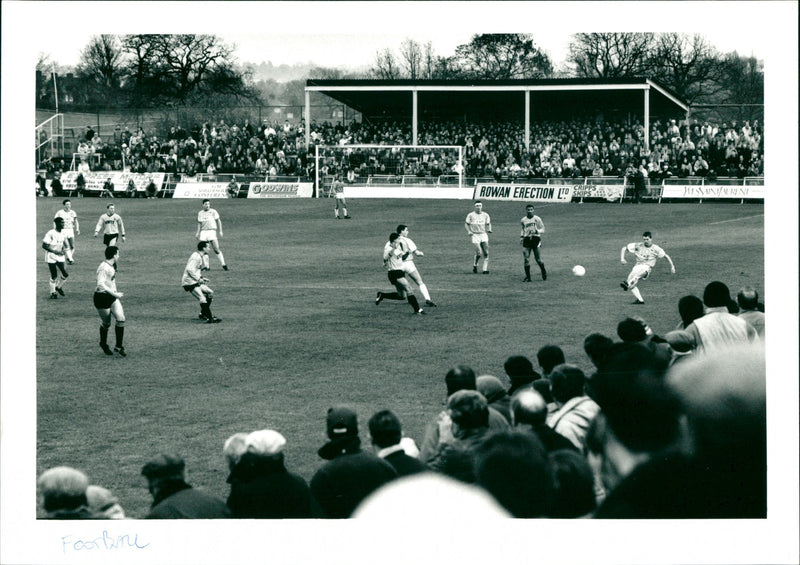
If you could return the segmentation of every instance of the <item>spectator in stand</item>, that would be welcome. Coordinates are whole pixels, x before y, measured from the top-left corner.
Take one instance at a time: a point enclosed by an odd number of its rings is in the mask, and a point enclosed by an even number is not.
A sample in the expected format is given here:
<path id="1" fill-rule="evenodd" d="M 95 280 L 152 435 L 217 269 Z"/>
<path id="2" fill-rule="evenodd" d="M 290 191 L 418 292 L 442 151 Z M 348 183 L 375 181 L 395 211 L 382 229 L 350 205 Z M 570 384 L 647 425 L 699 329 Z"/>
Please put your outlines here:
<path id="1" fill-rule="evenodd" d="M 698 297 L 694 295 L 686 295 L 681 298 L 678 303 L 678 310 L 681 321 L 675 329 L 682 330 L 686 328 L 696 319 L 704 315 L 704 308 L 703 301 Z"/>
<path id="2" fill-rule="evenodd" d="M 596 506 L 593 471 L 586 459 L 580 454 L 573 450 L 558 450 L 549 453 L 549 461 L 554 477 L 556 486 L 555 499 L 548 514 L 552 518 L 562 518 L 566 519 L 590 517 Z"/>
<path id="3" fill-rule="evenodd" d="M 670 395 L 675 398 L 687 422 L 688 440 L 682 449 L 642 462 L 613 490 L 594 515 L 599 518 L 726 519 L 749 518 L 763 518 L 767 517 L 766 462 L 766 378 L 764 348 L 761 342 L 722 348 L 676 366 L 668 373 L 666 382 Z"/>
<path id="4" fill-rule="evenodd" d="M 78 197 L 83 197 L 85 192 L 86 181 L 83 172 L 79 172 L 76 178 L 76 193 Z"/>
<path id="5" fill-rule="evenodd" d="M 510 399 L 503 385 L 499 379 L 492 375 L 483 375 L 476 378 L 476 388 L 486 399 L 489 406 L 499 412 L 511 424 Z"/>
<path id="6" fill-rule="evenodd" d="M 225 442 L 223 446 L 223 456 L 227 464 L 229 472 L 233 470 L 233 469 L 247 449 L 246 442 L 247 436 L 250 434 L 243 432 L 237 432 L 229 437 Z M 227 482 L 231 482 L 229 478 Z"/>
<path id="7" fill-rule="evenodd" d="M 82 472 L 71 467 L 59 466 L 44 471 L 37 480 L 37 485 L 41 499 L 41 508 L 43 512 L 43 518 L 58 520 L 88 520 L 100 518 L 89 509 L 86 493 L 89 484 L 88 477 Z"/>
<path id="8" fill-rule="evenodd" d="M 314 514 L 315 506 L 309 486 L 302 477 L 286 469 L 284 455 L 286 440 L 281 434 L 273 430 L 261 430 L 250 433 L 245 440 L 245 451 L 233 468 L 228 481 L 231 485 L 231 491 L 226 503 L 234 518 L 269 519 L 311 518 Z"/>
<path id="9" fill-rule="evenodd" d="M 403 436 L 400 422 L 396 415 L 390 410 L 382 410 L 373 414 L 368 423 L 371 441 L 376 450 L 376 455 L 391 464 L 399 477 L 427 471 L 427 466 L 418 459 L 407 454 L 402 443 Z"/>
<path id="10" fill-rule="evenodd" d="M 104 182 L 100 196 L 101 198 L 103 197 L 114 198 L 114 184 L 109 176 L 105 182 Z"/>
<path id="11" fill-rule="evenodd" d="M 148 199 L 154 199 L 157 191 L 157 187 L 151 176 L 149 177 L 148 182 L 145 188 L 145 193 Z"/>
<path id="12" fill-rule="evenodd" d="M 729 305 L 733 302 L 728 288 L 725 284 L 719 281 L 713 281 L 706 286 L 703 296 L 703 301 L 705 308 L 705 314 L 692 322 L 685 330 L 691 336 L 695 350 L 707 352 L 726 345 L 743 344 L 758 339 L 758 335 L 754 327 L 744 319 L 729 313 Z"/>
<path id="13" fill-rule="evenodd" d="M 765 314 L 759 306 L 759 296 L 757 291 L 752 286 L 744 286 L 737 294 L 737 302 L 740 308 L 738 316 L 752 325 L 762 340 L 765 338 Z"/>
<path id="14" fill-rule="evenodd" d="M 50 189 L 52 195 L 56 196 L 60 196 L 64 194 L 63 187 L 61 180 L 61 170 L 56 170 L 52 179 Z"/>
<path id="15" fill-rule="evenodd" d="M 505 508 L 516 518 L 539 518 L 547 516 L 555 499 L 556 493 L 556 483 L 546 450 L 534 435 L 509 430 L 491 435 L 475 448 L 475 470 L 476 482 L 490 493 Z"/>
<path id="16" fill-rule="evenodd" d="M 343 405 L 329 408 L 326 421 L 329 441 L 318 450 L 318 455 L 328 461 L 315 472 L 310 484 L 312 494 L 327 518 L 348 518 L 362 500 L 380 487 L 396 478 L 397 474 L 391 465 L 374 454 L 361 450 L 356 413 Z"/>
<path id="17" fill-rule="evenodd" d="M 585 377 L 583 372 L 576 366 L 563 363 L 554 368 L 550 375 L 551 389 L 556 407 L 555 411 L 548 416 L 547 424 L 557 432 L 566 437 L 583 453 L 585 449 L 585 437 L 592 420 L 600 410 L 598 404 L 585 394 Z"/>
<path id="18" fill-rule="evenodd" d="M 539 365 L 542 369 L 543 379 L 534 383 L 534 388 L 541 393 L 548 403 L 553 403 L 553 397 L 551 391 L 550 374 L 554 367 L 565 362 L 564 354 L 560 347 L 555 345 L 546 345 L 539 349 L 537 353 L 537 360 Z"/>
<path id="19" fill-rule="evenodd" d="M 539 440 L 548 452 L 563 449 L 578 450 L 571 441 L 554 430 L 546 424 L 548 409 L 547 401 L 535 390 L 530 388 L 521 390 L 514 395 L 511 400 L 511 410 L 512 426 L 519 431 L 535 434 Z"/>
<path id="20" fill-rule="evenodd" d="M 511 397 L 518 391 L 523 388 L 528 388 L 533 382 L 542 378 L 540 374 L 534 370 L 531 362 L 527 357 L 521 356 L 511 356 L 504 362 L 504 369 L 511 383 L 511 385 L 507 391 L 508 396 Z"/>
<path id="21" fill-rule="evenodd" d="M 117 498 L 108 490 L 102 487 L 95 485 L 89 485 L 86 490 L 86 495 L 90 511 L 101 519 L 126 519 L 126 515 Z"/>
<path id="22" fill-rule="evenodd" d="M 427 425 L 420 449 L 419 459 L 427 464 L 436 456 L 441 444 L 449 442 L 453 440 L 450 412 L 448 408 L 438 414 L 434 420 Z M 445 377 L 448 399 L 457 392 L 463 390 L 477 391 L 477 381 L 474 371 L 466 365 L 459 365 L 449 370 Z M 492 408 L 488 408 L 489 414 L 489 426 L 493 431 L 505 429 L 509 427 L 507 420 L 498 412 Z"/>
<path id="23" fill-rule="evenodd" d="M 230 517 L 230 512 L 224 501 L 193 487 L 186 482 L 184 473 L 185 465 L 183 458 L 170 455 L 160 455 L 143 466 L 142 473 L 148 483 L 148 489 L 153 498 L 153 502 L 146 519 L 221 519 Z"/>

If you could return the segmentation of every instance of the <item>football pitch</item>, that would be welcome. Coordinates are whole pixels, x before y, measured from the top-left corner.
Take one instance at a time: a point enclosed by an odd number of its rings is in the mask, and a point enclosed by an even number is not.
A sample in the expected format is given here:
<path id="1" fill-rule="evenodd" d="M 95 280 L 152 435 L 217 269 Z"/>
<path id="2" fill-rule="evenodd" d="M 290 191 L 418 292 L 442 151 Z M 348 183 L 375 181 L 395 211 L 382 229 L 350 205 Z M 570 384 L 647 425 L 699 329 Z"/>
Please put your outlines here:
<path id="1" fill-rule="evenodd" d="M 542 281 L 534 262 L 532 283 L 523 283 L 522 249 L 519 240 L 523 203 L 486 201 L 483 208 L 492 218 L 489 275 L 472 274 L 472 247 L 463 227 L 470 200 L 350 200 L 351 220 L 335 220 L 332 199 L 213 200 L 222 220 L 224 236 L 219 243 L 231 270 L 224 273 L 212 252 L 208 277 L 216 295 L 211 308 L 223 323 L 208 325 L 198 319 L 199 304 L 179 285 L 183 269 L 196 244 L 195 232 L 200 200 L 113 200 L 126 226 L 127 242 L 122 244 L 116 287 L 124 293 L 126 358 L 105 356 L 98 345 L 99 318 L 92 304 L 96 268 L 103 259 L 102 237 L 92 238 L 94 226 L 109 201 L 94 198 L 72 199 L 82 229 L 64 297 L 51 301 L 40 243 L 61 203 L 57 198 L 37 200 L 37 294 L 37 472 L 60 464 L 86 470 L 92 482 L 112 490 L 130 517 L 144 517 L 151 499 L 139 470 L 148 459 L 164 451 L 185 457 L 189 483 L 226 498 L 229 490 L 221 446 L 231 434 L 272 427 L 287 437 L 286 466 L 309 480 L 322 461 L 315 452 L 325 442 L 325 413 L 332 404 L 347 403 L 358 412 L 362 443 L 368 444 L 367 418 L 386 407 L 398 414 L 406 434 L 421 442 L 425 424 L 444 406 L 444 375 L 454 364 L 470 364 L 478 374 L 493 374 L 507 383 L 502 364 L 510 355 L 525 355 L 535 362 L 536 351 L 547 343 L 561 346 L 568 360 L 588 372 L 592 368 L 582 349 L 583 338 L 593 331 L 616 337 L 616 324 L 627 316 L 642 316 L 656 333 L 665 334 L 679 323 L 677 301 L 686 294 L 699 295 L 710 280 L 722 280 L 735 292 L 745 284 L 764 290 L 764 207 L 760 204 L 536 204 L 536 212 L 547 226 L 541 250 L 549 279 Z M 374 303 L 377 290 L 391 291 L 380 256 L 390 233 L 400 223 L 410 226 L 410 236 L 425 255 L 415 261 L 437 306 L 416 317 L 407 302 Z M 648 230 L 671 257 L 678 272 L 671 276 L 667 262 L 661 259 L 641 288 L 646 304 L 638 305 L 619 286 L 634 262 L 619 264 L 620 249 Z M 576 263 L 587 268 L 584 278 L 570 274 Z"/>

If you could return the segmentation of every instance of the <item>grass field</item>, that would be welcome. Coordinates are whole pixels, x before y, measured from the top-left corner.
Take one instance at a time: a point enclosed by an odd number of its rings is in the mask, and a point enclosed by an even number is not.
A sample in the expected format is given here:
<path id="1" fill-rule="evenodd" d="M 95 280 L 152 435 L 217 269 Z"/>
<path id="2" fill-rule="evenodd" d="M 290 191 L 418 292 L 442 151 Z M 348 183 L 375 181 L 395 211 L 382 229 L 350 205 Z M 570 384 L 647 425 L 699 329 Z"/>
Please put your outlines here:
<path id="1" fill-rule="evenodd" d="M 569 362 L 591 369 L 582 349 L 583 338 L 595 330 L 614 337 L 617 323 L 628 315 L 642 316 L 657 333 L 666 333 L 678 323 L 677 301 L 685 294 L 701 295 L 707 281 L 722 280 L 734 291 L 746 283 L 764 291 L 764 206 L 727 203 L 639 205 L 600 204 L 538 205 L 536 212 L 548 227 L 541 251 L 549 276 L 524 284 L 518 222 L 525 212 L 521 203 L 486 202 L 484 208 L 492 217 L 490 276 L 471 273 L 471 246 L 462 225 L 472 203 L 465 201 L 354 200 L 349 203 L 353 220 L 334 220 L 331 200 L 224 200 L 213 202 L 223 221 L 222 249 L 232 270 L 224 273 L 212 254 L 209 277 L 216 294 L 212 309 L 224 322 L 209 326 L 198 321 L 199 304 L 179 286 L 182 271 L 196 243 L 194 237 L 199 200 L 114 200 L 126 226 L 128 239 L 122 246 L 116 285 L 125 295 L 127 358 L 107 358 L 98 347 L 99 319 L 91 303 L 95 270 L 102 259 L 102 240 L 90 237 L 107 200 L 72 199 L 83 229 L 64 298 L 48 300 L 47 269 L 41 258 L 37 263 L 37 472 L 59 464 L 85 469 L 93 482 L 112 489 L 130 516 L 143 517 L 151 501 L 140 467 L 158 452 L 174 452 L 186 458 L 189 482 L 225 498 L 227 471 L 220 451 L 226 438 L 235 432 L 274 427 L 288 439 L 286 465 L 309 480 L 322 461 L 315 452 L 325 440 L 325 411 L 334 403 L 348 403 L 358 411 L 362 441 L 367 441 L 366 421 L 374 411 L 387 407 L 399 414 L 406 434 L 421 441 L 425 423 L 439 411 L 445 398 L 444 375 L 453 364 L 470 364 L 478 374 L 493 374 L 507 382 L 502 366 L 508 355 L 523 354 L 535 361 L 536 351 L 545 344 L 561 345 Z M 427 308 L 428 316 L 413 316 L 407 303 L 387 302 L 374 306 L 375 291 L 390 288 L 381 261 L 382 246 L 398 223 L 410 225 L 410 236 L 426 255 L 416 262 L 439 308 Z M 648 229 L 676 263 L 675 276 L 662 260 L 641 288 L 647 304 L 637 307 L 619 285 L 632 265 L 619 264 L 620 247 L 639 238 Z M 36 251 L 61 201 L 42 198 L 38 202 Z M 570 275 L 574 264 L 586 266 L 585 278 Z"/>

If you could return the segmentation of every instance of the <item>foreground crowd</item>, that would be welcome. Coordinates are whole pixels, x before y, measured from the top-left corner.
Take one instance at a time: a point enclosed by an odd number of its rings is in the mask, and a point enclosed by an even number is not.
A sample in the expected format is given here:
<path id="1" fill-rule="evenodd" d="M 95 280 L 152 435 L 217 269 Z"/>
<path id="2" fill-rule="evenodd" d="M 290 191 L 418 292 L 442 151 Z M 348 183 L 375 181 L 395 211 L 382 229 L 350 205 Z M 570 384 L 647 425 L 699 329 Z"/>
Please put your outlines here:
<path id="1" fill-rule="evenodd" d="M 165 454 L 145 463 L 141 471 L 153 501 L 146 518 L 178 519 L 265 518 L 427 518 L 468 511 L 472 517 L 571 518 L 766 518 L 766 397 L 764 308 L 754 288 L 742 288 L 734 302 L 726 285 L 716 280 L 706 286 L 702 298 L 688 294 L 678 302 L 678 327 L 660 337 L 642 319 L 628 318 L 619 322 L 616 339 L 595 332 L 584 339 L 584 351 L 596 369 L 590 376 L 566 360 L 560 346 L 548 345 L 536 352 L 541 375 L 526 356 L 510 356 L 503 365 L 509 385 L 492 375 L 477 376 L 469 366 L 456 366 L 445 375 L 446 409 L 432 416 L 419 445 L 403 434 L 401 422 L 392 410 L 377 411 L 366 422 L 371 449 L 362 446 L 358 415 L 346 405 L 329 408 L 325 422 L 328 440 L 317 452 L 323 462 L 309 481 L 293 472 L 283 453 L 288 439 L 275 429 L 233 434 L 222 447 L 229 469 L 227 502 L 186 483 L 185 462 L 179 455 Z M 44 471 L 38 479 L 42 517 L 54 519 L 107 519 L 127 517 L 115 496 L 73 467 L 57 467 Z"/>

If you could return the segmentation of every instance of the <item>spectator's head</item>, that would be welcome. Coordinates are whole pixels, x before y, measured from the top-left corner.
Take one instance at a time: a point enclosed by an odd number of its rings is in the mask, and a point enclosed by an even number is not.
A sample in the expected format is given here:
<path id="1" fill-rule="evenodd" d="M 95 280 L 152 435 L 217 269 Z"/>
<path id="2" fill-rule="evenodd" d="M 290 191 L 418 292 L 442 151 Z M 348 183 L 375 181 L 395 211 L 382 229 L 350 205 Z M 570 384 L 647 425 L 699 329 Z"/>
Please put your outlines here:
<path id="1" fill-rule="evenodd" d="M 88 506 L 86 491 L 89 484 L 88 477 L 82 472 L 71 467 L 59 466 L 44 471 L 37 480 L 37 485 L 42 498 L 42 505 L 45 512 L 51 516 L 66 512 L 74 512 Z"/>
<path id="2" fill-rule="evenodd" d="M 460 390 L 451 395 L 448 399 L 447 406 L 452 422 L 456 425 L 459 430 L 472 430 L 482 428 L 488 428 L 489 422 L 489 413 L 488 404 L 484 396 L 475 390 Z"/>
<path id="3" fill-rule="evenodd" d="M 91 485 L 87 487 L 86 494 L 90 511 L 96 515 L 106 519 L 126 519 L 125 513 L 118 500 L 110 491 L 102 487 L 95 485 Z"/>
<path id="4" fill-rule="evenodd" d="M 725 284 L 719 281 L 713 281 L 705 287 L 703 297 L 703 302 L 707 308 L 722 307 L 727 307 L 732 301 L 729 289 Z"/>
<path id="5" fill-rule="evenodd" d="M 553 345 L 546 345 L 538 350 L 537 355 L 537 360 L 545 375 L 549 375 L 555 366 L 565 362 L 565 358 L 563 352 L 560 347 Z"/>
<path id="6" fill-rule="evenodd" d="M 232 435 L 226 440 L 223 446 L 223 455 L 231 471 L 233 469 L 247 449 L 246 445 L 246 441 L 248 434 L 243 432 L 239 432 Z"/>
<path id="7" fill-rule="evenodd" d="M 272 430 L 266 429 L 252 432 L 245 437 L 245 447 L 246 453 L 254 455 L 261 458 L 268 458 L 282 463 L 284 459 L 284 450 L 286 443 L 286 439 L 279 432 Z"/>
<path id="8" fill-rule="evenodd" d="M 681 318 L 684 328 L 689 326 L 694 320 L 703 316 L 704 310 L 703 301 L 698 297 L 694 295 L 687 295 L 680 298 L 678 305 L 679 314 Z"/>
<path id="9" fill-rule="evenodd" d="M 679 431 L 679 416 L 675 398 L 666 387 L 664 376 L 668 360 L 646 345 L 639 343 L 620 343 L 613 345 L 602 367 L 592 380 L 593 397 L 604 413 L 609 427 L 626 448 L 634 452 L 649 452 L 669 446 L 677 439 Z"/>
<path id="10" fill-rule="evenodd" d="M 326 424 L 327 434 L 329 441 L 318 450 L 318 454 L 324 459 L 330 460 L 335 458 L 345 452 L 352 452 L 357 451 L 360 447 L 360 440 L 358 434 L 357 414 L 347 406 L 334 406 L 329 409 L 326 418 Z"/>
<path id="11" fill-rule="evenodd" d="M 759 296 L 757 291 L 752 286 L 745 286 L 738 291 L 737 298 L 737 303 L 742 310 L 757 310 Z"/>
<path id="12" fill-rule="evenodd" d="M 585 352 L 595 366 L 595 367 L 599 367 L 608 351 L 613 344 L 614 343 L 612 339 L 600 333 L 592 333 L 585 338 L 583 347 Z"/>
<path id="13" fill-rule="evenodd" d="M 637 318 L 630 318 L 630 317 L 621 321 L 617 327 L 617 334 L 623 342 L 641 342 L 646 341 L 650 333 L 649 328 L 645 322 Z"/>
<path id="14" fill-rule="evenodd" d="M 582 370 L 574 365 L 563 363 L 554 367 L 549 378 L 551 386 L 551 392 L 555 401 L 562 404 L 573 398 L 583 396 L 584 394 L 585 376 Z"/>
<path id="15" fill-rule="evenodd" d="M 513 388 L 517 388 L 531 383 L 539 377 L 533 368 L 532 362 L 526 356 L 511 356 L 504 362 L 504 369 L 511 382 Z"/>
<path id="16" fill-rule="evenodd" d="M 148 480 L 148 488 L 151 494 L 155 497 L 165 483 L 184 480 L 185 464 L 184 460 L 178 456 L 162 454 L 145 464 L 142 469 L 141 474 Z"/>
<path id="17" fill-rule="evenodd" d="M 594 489 L 594 474 L 586 458 L 574 450 L 556 450 L 549 454 L 550 464 L 553 470 L 556 486 L 556 497 L 548 516 L 555 518 L 578 518 L 589 514 L 594 511 L 596 504 Z"/>
<path id="18" fill-rule="evenodd" d="M 460 390 L 476 390 L 476 376 L 474 371 L 469 366 L 463 365 L 458 365 L 448 371 L 445 377 L 448 397 Z"/>
<path id="19" fill-rule="evenodd" d="M 542 395 L 534 389 L 523 389 L 512 396 L 510 407 L 512 419 L 512 425 L 517 426 L 523 425 L 540 426 L 545 424 L 547 415 L 547 403 Z"/>
<path id="20" fill-rule="evenodd" d="M 476 483 L 486 489 L 505 508 L 516 518 L 535 518 L 545 516 L 550 509 L 555 493 L 555 483 L 545 448 L 534 435 L 509 430 L 489 435 L 477 448 L 475 461 Z"/>
<path id="21" fill-rule="evenodd" d="M 483 375 L 476 378 L 476 388 L 486 399 L 489 404 L 507 397 L 506 391 L 502 383 L 497 377 L 490 375 Z"/>
<path id="22" fill-rule="evenodd" d="M 402 429 L 401 424 L 397 416 L 391 410 L 381 410 L 373 415 L 369 420 L 368 425 L 372 443 L 377 447 L 381 449 L 398 444 L 402 438 Z"/>

